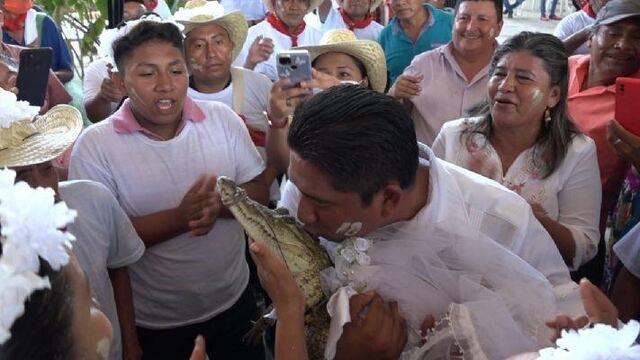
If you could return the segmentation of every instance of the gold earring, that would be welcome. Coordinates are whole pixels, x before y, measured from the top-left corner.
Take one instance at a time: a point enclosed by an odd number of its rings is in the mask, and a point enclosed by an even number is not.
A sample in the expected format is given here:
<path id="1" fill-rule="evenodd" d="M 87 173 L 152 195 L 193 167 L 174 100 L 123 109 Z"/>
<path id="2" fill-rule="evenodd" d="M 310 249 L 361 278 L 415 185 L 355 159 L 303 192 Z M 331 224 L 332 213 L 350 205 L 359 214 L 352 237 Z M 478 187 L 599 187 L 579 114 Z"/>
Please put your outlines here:
<path id="1" fill-rule="evenodd" d="M 552 120 L 550 110 L 548 107 L 545 111 L 544 115 L 545 125 L 548 125 L 551 121 Z"/>

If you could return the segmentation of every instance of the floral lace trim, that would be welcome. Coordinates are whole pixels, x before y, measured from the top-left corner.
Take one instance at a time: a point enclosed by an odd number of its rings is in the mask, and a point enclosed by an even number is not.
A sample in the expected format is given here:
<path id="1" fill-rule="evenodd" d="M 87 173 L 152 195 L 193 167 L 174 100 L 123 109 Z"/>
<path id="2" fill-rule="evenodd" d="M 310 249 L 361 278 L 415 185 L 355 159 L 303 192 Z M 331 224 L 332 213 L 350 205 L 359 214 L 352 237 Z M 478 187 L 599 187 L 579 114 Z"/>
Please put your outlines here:
<path id="1" fill-rule="evenodd" d="M 371 259 L 367 252 L 371 246 L 372 242 L 368 239 L 357 237 L 353 237 L 347 239 L 335 248 L 335 266 L 336 276 L 343 286 L 350 286 L 358 292 L 364 291 L 367 286 L 366 282 L 358 278 L 355 269 L 358 266 L 367 266 L 371 264 Z"/>

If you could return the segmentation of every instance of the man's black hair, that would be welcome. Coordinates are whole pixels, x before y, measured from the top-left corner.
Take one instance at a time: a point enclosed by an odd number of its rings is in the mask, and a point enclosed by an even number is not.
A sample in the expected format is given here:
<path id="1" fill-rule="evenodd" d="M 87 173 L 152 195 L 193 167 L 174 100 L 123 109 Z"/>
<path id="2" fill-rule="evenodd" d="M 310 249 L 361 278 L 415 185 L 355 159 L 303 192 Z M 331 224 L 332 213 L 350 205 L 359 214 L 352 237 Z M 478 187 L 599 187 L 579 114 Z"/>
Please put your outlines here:
<path id="1" fill-rule="evenodd" d="M 289 147 L 304 160 L 325 172 L 331 180 L 334 188 L 339 191 L 358 193 L 366 206 L 371 203 L 372 197 L 392 181 L 398 181 L 403 190 L 415 182 L 418 165 L 418 149 L 414 125 L 409 113 L 401 103 L 386 95 L 355 85 L 341 85 L 325 90 L 299 105 L 295 111 L 288 137 Z"/>
<path id="2" fill-rule="evenodd" d="M 500 23 L 503 19 L 503 0 L 457 0 L 455 6 L 454 13 L 457 14 L 459 9 L 460 4 L 465 3 L 463 2 L 482 1 L 490 1 L 494 3 L 494 7 L 496 11 L 497 18 L 497 22 Z"/>
<path id="3" fill-rule="evenodd" d="M 136 48 L 149 42 L 154 41 L 160 41 L 169 43 L 176 48 L 184 55 L 183 37 L 181 32 L 174 24 L 151 21 L 142 21 L 137 25 L 127 34 L 117 39 L 112 45 L 115 62 L 120 72 L 124 74 L 124 65 Z"/>

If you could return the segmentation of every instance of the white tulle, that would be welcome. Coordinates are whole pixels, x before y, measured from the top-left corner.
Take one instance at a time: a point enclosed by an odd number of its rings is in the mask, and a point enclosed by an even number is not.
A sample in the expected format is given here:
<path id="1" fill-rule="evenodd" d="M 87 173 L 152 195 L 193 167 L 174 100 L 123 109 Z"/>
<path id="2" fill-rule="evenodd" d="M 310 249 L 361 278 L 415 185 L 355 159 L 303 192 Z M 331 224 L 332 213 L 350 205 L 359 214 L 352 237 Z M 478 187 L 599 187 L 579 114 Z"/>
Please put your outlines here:
<path id="1" fill-rule="evenodd" d="M 40 108 L 36 106 L 31 106 L 27 101 L 18 101 L 17 96 L 13 93 L 0 88 L 0 105 L 0 128 L 9 128 L 15 121 L 27 120 L 31 119 L 39 113 Z"/>
<path id="2" fill-rule="evenodd" d="M 620 330 L 607 325 L 601 324 L 596 324 L 591 328 L 587 328 L 576 330 L 563 330 L 561 336 L 556 342 L 557 347 L 551 347 L 540 350 L 540 360 L 625 360 L 640 359 L 640 345 L 634 344 L 640 330 L 640 325 L 636 320 L 631 320 L 628 324 L 624 325 Z"/>
<path id="3" fill-rule="evenodd" d="M 403 355 L 402 360 L 429 359 L 501 359 L 521 352 L 532 351 L 551 344 L 548 340 L 550 333 L 543 321 L 556 315 L 556 299 L 553 287 L 542 274 L 505 248 L 481 234 L 467 236 L 462 228 L 457 232 L 436 229 L 429 234 L 410 230 L 420 228 L 397 224 L 378 231 L 367 238 L 369 245 L 355 247 L 355 240 L 345 244 L 325 246 L 335 260 L 336 268 L 325 272 L 323 282 L 324 288 L 334 292 L 339 286 L 360 287 L 359 291 L 374 290 L 386 299 L 397 301 L 402 315 L 409 325 L 409 341 Z M 423 345 L 418 331 L 426 315 L 431 315 L 440 320 Z M 346 319 L 343 315 L 335 316 L 336 312 L 343 312 L 344 308 L 329 308 L 334 318 Z M 358 255 L 367 255 L 368 261 L 359 263 Z M 345 304 L 341 301 L 330 302 L 330 304 Z M 333 349 L 335 344 L 327 344 Z"/>
<path id="4" fill-rule="evenodd" d="M 16 174 L 13 170 L 3 169 L 0 173 L 0 216 L 2 252 L 0 259 L 0 345 L 10 338 L 10 329 L 16 319 L 23 315 L 25 300 L 36 290 L 51 287 L 48 278 L 39 276 L 39 257 L 47 261 L 54 270 L 59 270 L 68 263 L 71 243 L 75 238 L 71 234 L 60 230 L 74 220 L 76 212 L 67 208 L 64 202 L 55 203 L 54 190 L 41 188 L 33 189 L 23 182 L 14 184 Z"/>

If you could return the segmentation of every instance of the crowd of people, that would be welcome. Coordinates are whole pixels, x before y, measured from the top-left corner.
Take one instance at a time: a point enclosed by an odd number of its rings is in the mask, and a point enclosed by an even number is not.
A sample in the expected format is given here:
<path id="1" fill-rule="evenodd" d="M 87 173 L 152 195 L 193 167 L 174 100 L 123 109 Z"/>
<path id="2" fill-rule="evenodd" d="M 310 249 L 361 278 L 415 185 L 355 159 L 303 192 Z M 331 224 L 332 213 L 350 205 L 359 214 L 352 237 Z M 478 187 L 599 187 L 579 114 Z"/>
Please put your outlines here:
<path id="1" fill-rule="evenodd" d="M 504 20 L 519 5 L 500 0 L 458 0 L 452 8 L 420 0 L 307 0 L 220 1 L 190 0 L 173 13 L 164 1 L 124 0 L 123 23 L 101 35 L 100 55 L 84 70 L 84 112 L 93 125 L 84 127 L 82 112 L 72 106 L 64 85 L 74 77 L 72 61 L 58 25 L 30 0 L 0 0 L 0 168 L 0 242 L 0 359 L 307 359 L 459 359 L 553 358 L 553 343 L 562 333 L 598 323 L 612 331 L 633 331 L 640 316 L 640 167 L 640 138 L 616 121 L 616 79 L 624 77 L 640 79 L 640 0 L 591 0 L 559 23 L 554 35 L 524 31 L 499 43 Z M 305 296 L 286 266 L 263 242 L 250 240 L 216 193 L 216 180 L 223 175 L 240 185 L 250 198 L 268 207 L 285 207 L 326 250 L 335 265 L 320 274 L 332 323 L 324 354 L 308 354 L 304 336 Z M 43 107 L 19 101 L 20 52 L 29 47 L 52 47 L 53 55 Z M 309 78 L 297 83 L 278 73 L 277 54 L 289 50 L 307 50 L 312 69 Z M 277 313 L 275 340 L 247 341 L 266 301 L 273 302 Z M 623 359 L 640 358 L 640 347 L 632 342 L 617 350 Z M 386 5 L 393 16 L 387 24 L 379 14 Z"/>

